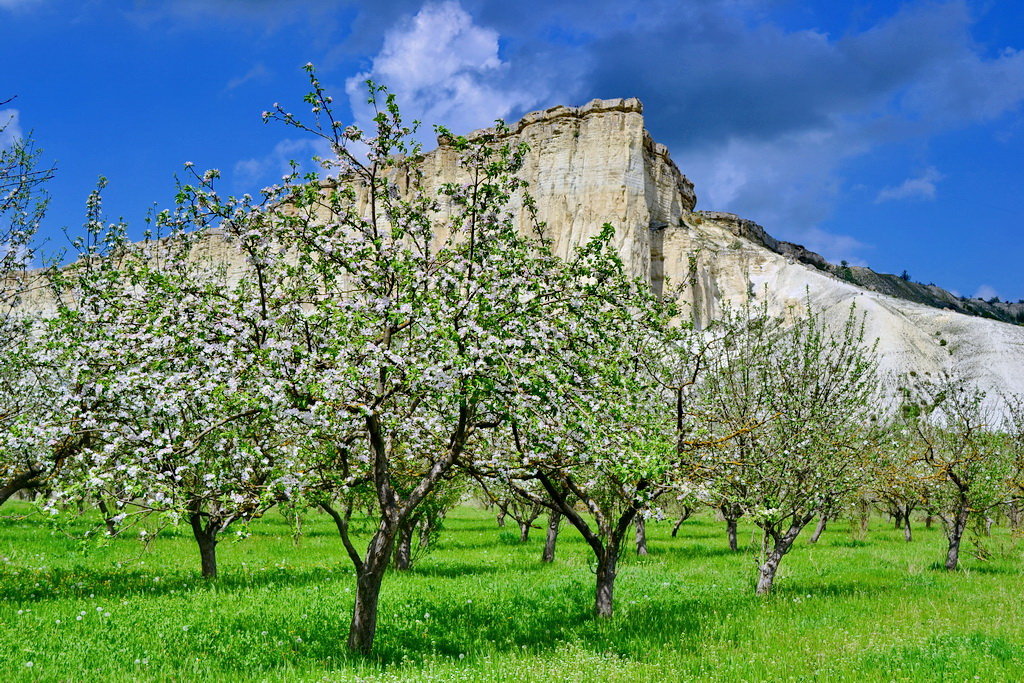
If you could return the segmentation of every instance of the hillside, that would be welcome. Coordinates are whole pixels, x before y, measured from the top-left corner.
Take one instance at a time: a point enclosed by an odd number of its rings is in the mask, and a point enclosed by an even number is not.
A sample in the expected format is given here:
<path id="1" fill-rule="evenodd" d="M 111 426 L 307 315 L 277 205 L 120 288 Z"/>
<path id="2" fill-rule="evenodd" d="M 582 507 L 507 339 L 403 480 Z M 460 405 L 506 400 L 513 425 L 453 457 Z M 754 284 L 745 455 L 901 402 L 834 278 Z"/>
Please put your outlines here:
<path id="1" fill-rule="evenodd" d="M 836 320 L 845 319 L 852 304 L 866 315 L 867 334 L 878 339 L 882 370 L 896 383 L 900 375 L 956 370 L 971 377 L 996 400 L 999 393 L 1024 393 L 1024 327 L 1009 323 L 1024 318 L 1024 304 L 1005 304 L 961 299 L 934 285 L 924 285 L 859 267 L 832 264 L 800 246 L 774 239 L 758 224 L 724 212 L 696 210 L 697 198 L 693 184 L 682 174 L 665 146 L 655 143 L 644 127 L 641 103 L 635 99 L 595 100 L 579 108 L 561 106 L 529 114 L 511 126 L 509 134 L 530 146 L 523 172 L 557 254 L 566 255 L 609 222 L 616 228 L 614 240 L 625 262 L 636 275 L 648 279 L 655 291 L 677 298 L 700 326 L 717 315 L 725 302 L 738 303 L 750 297 L 766 297 L 772 310 L 781 313 L 810 301 Z M 455 151 L 442 143 L 424 158 L 426 190 L 461 179 Z M 202 257 L 228 263 L 233 276 L 245 277 L 244 260 L 213 233 L 202 251 Z M 53 306 L 41 288 L 25 297 L 24 306 L 38 310 Z M 521 207 L 512 206 L 525 223 Z"/>
<path id="2" fill-rule="evenodd" d="M 692 183 L 681 173 L 665 147 L 654 142 L 644 128 L 640 101 L 634 100 L 596 100 L 580 108 L 559 107 L 529 115 L 512 127 L 512 133 L 532 146 L 525 173 L 542 214 L 561 253 L 597 231 L 604 221 L 614 224 L 621 254 L 634 272 L 649 279 L 655 290 L 675 297 L 690 310 L 697 325 L 717 315 L 725 301 L 737 303 L 751 296 L 766 296 L 776 313 L 804 305 L 806 298 L 838 320 L 844 318 L 852 305 L 865 314 L 868 336 L 878 339 L 882 369 L 893 383 L 908 372 L 931 373 L 956 370 L 972 378 L 996 400 L 999 393 L 1024 392 L 1024 327 L 1012 324 L 1024 311 L 1024 304 L 997 304 L 961 299 L 934 285 L 923 285 L 863 268 L 831 264 L 800 246 L 776 240 L 757 224 L 726 213 L 696 210 L 697 196 Z M 447 175 L 443 146 L 432 157 L 438 177 Z"/>

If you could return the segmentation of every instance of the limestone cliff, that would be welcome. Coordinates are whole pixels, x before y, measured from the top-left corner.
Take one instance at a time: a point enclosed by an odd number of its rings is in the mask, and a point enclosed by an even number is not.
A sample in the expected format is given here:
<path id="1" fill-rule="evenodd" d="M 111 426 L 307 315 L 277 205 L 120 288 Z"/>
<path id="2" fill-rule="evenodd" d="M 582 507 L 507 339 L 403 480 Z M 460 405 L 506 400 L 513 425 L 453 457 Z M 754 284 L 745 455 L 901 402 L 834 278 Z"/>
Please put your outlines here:
<path id="1" fill-rule="evenodd" d="M 721 212 L 697 211 L 693 185 L 680 171 L 664 146 L 654 142 L 644 127 L 641 103 L 635 99 L 595 100 L 579 108 L 561 106 L 529 114 L 511 126 L 508 134 L 530 145 L 523 173 L 558 254 L 565 255 L 610 222 L 616 229 L 615 241 L 624 260 L 637 276 L 647 278 L 657 292 L 679 298 L 699 326 L 718 314 L 724 301 L 738 302 L 748 297 L 766 297 L 775 312 L 804 304 L 807 297 L 838 320 L 846 316 L 852 303 L 866 314 L 868 335 L 879 340 L 882 369 L 893 377 L 913 371 L 930 372 L 956 368 L 973 377 L 989 392 L 1024 392 L 1024 328 L 995 320 L 968 316 L 962 312 L 986 313 L 980 302 L 960 300 L 941 289 L 854 267 L 835 266 L 803 247 L 774 239 L 758 224 Z M 443 143 L 423 161 L 427 191 L 460 179 L 454 151 Z M 229 262 L 232 273 L 244 277 L 244 263 L 213 234 L 206 246 L 209 256 Z M 36 309 L 47 307 L 45 292 L 25 301 Z"/>
<path id="2" fill-rule="evenodd" d="M 879 340 L 882 370 L 893 378 L 913 371 L 922 373 L 956 369 L 972 377 L 990 393 L 1024 392 L 1024 328 L 998 321 L 1013 319 L 1019 312 L 1010 305 L 1001 308 L 959 298 L 933 285 L 923 285 L 861 268 L 835 265 L 801 246 L 773 239 L 761 226 L 728 213 L 695 210 L 696 200 L 692 183 L 682 175 L 663 145 L 655 144 L 644 129 L 640 102 L 633 100 L 596 100 L 580 108 L 559 107 L 530 114 L 511 127 L 512 133 L 530 145 L 530 155 L 524 173 L 561 254 L 596 232 L 605 221 L 614 224 L 621 254 L 636 274 L 648 278 L 656 291 L 679 297 L 699 325 L 718 314 L 723 301 L 738 302 L 750 296 L 767 297 L 774 311 L 803 305 L 807 297 L 838 320 L 846 316 L 852 303 L 867 316 L 867 335 Z M 442 147 L 431 162 L 443 176 L 445 151 Z"/>

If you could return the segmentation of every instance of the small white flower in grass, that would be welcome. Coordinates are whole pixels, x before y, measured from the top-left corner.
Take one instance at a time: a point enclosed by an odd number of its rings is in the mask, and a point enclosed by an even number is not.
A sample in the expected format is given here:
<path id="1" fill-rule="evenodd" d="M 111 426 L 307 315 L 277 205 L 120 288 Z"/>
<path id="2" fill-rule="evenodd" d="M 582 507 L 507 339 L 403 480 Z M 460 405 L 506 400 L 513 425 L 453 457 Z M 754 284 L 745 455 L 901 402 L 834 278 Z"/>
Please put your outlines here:
<path id="1" fill-rule="evenodd" d="M 188 631 L 189 629 L 189 625 L 184 625 L 182 628 L 183 631 Z"/>
<path id="2" fill-rule="evenodd" d="M 25 662 L 25 667 L 30 668 L 31 668 L 35 665 L 34 664 L 32 661 L 29 661 Z"/>

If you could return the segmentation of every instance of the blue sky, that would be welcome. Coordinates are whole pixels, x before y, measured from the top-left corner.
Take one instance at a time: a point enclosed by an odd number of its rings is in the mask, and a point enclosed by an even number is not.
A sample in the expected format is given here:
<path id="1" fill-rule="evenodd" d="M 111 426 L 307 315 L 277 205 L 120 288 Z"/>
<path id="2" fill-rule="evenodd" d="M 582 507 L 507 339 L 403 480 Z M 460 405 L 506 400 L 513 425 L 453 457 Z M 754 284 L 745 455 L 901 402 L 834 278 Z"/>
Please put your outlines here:
<path id="1" fill-rule="evenodd" d="M 31 132 L 59 173 L 50 188 L 53 200 L 44 230 L 50 249 L 65 245 L 62 228 L 79 231 L 86 197 L 100 174 L 110 179 L 104 206 L 112 219 L 123 215 L 139 232 L 148 207 L 169 205 L 176 175 L 186 161 L 223 171 L 225 190 L 241 194 L 279 178 L 289 158 L 304 158 L 317 151 L 311 141 L 277 125 L 264 125 L 259 114 L 277 101 L 298 112 L 306 84 L 300 66 L 313 61 L 347 119 L 365 120 L 358 83 L 368 76 L 392 86 L 408 114 L 464 131 L 555 104 L 580 104 L 595 97 L 639 96 L 645 103 L 648 127 L 697 186 L 698 208 L 731 211 L 758 221 L 779 238 L 799 242 L 828 256 L 936 283 L 968 296 L 1023 298 L 1021 219 L 1024 214 L 1024 4 L 1017 0 L 962 0 L 927 2 L 752 0 L 454 0 L 427 2 L 420 0 L 0 0 L 0 100 L 16 95 L 0 118 L 12 121 L 5 135 Z"/>

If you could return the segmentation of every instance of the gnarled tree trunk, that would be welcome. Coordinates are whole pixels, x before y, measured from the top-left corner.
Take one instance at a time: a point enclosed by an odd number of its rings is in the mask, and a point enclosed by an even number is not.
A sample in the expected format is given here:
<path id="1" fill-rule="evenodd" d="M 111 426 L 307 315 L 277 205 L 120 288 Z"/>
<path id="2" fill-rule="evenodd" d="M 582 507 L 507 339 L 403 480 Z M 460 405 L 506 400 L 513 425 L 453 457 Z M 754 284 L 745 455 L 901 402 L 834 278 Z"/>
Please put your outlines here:
<path id="1" fill-rule="evenodd" d="M 952 517 L 943 516 L 943 520 L 948 540 L 947 554 L 944 567 L 948 571 L 956 570 L 959 562 L 959 553 L 963 534 L 967 526 L 969 515 L 969 510 L 966 504 L 961 503 Z"/>
<path id="2" fill-rule="evenodd" d="M 828 517 L 824 513 L 820 514 L 818 522 L 812 535 L 809 540 L 810 543 L 817 543 L 823 533 L 826 529 L 828 521 Z"/>
<path id="3" fill-rule="evenodd" d="M 676 537 L 679 529 L 684 522 L 692 515 L 693 509 L 685 505 L 681 514 L 679 518 L 673 527 L 670 535 L 674 538 Z"/>
<path id="4" fill-rule="evenodd" d="M 394 553 L 393 563 L 396 570 L 403 571 L 411 570 L 412 560 L 412 554 L 411 549 L 414 532 L 416 525 L 415 521 L 408 520 L 400 526 Z"/>
<path id="5" fill-rule="evenodd" d="M 206 524 L 203 523 L 204 514 L 194 511 L 189 514 L 189 519 L 193 534 L 199 548 L 201 561 L 201 573 L 204 578 L 213 579 L 217 577 L 217 567 L 216 548 L 220 527 L 216 520 L 207 516 Z"/>
<path id="6" fill-rule="evenodd" d="M 765 594 L 771 591 L 777 571 L 782 559 L 789 551 L 800 532 L 813 517 L 809 516 L 794 519 L 790 527 L 783 535 L 766 529 L 766 547 L 770 538 L 774 543 L 766 554 L 765 561 L 759 568 L 759 577 L 756 589 L 756 594 Z"/>
<path id="7" fill-rule="evenodd" d="M 542 562 L 553 562 L 555 555 L 556 545 L 561 519 L 561 513 L 553 510 L 549 513 L 545 544 L 542 556 Z"/>
<path id="8" fill-rule="evenodd" d="M 595 615 L 600 618 L 610 618 L 613 613 L 614 584 L 617 571 L 618 547 L 613 543 L 608 543 L 602 552 L 598 554 L 597 561 L 595 603 Z"/>
<path id="9" fill-rule="evenodd" d="M 634 522 L 635 530 L 636 553 L 640 556 L 645 556 L 649 554 L 647 545 L 646 530 L 646 519 L 641 515 L 638 514 Z"/>
<path id="10" fill-rule="evenodd" d="M 357 571 L 357 588 L 348 642 L 349 649 L 366 655 L 371 651 L 376 631 L 378 607 L 382 583 L 398 531 L 399 526 L 397 521 L 384 517 L 368 546 L 365 555 Z"/>
<path id="11" fill-rule="evenodd" d="M 33 470 L 29 470 L 14 476 L 0 487 L 0 506 L 12 496 L 22 490 L 39 485 L 40 472 Z"/>

